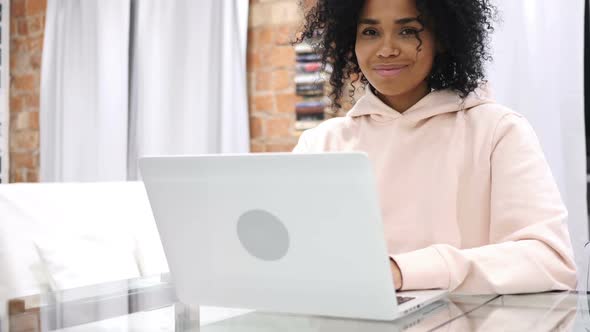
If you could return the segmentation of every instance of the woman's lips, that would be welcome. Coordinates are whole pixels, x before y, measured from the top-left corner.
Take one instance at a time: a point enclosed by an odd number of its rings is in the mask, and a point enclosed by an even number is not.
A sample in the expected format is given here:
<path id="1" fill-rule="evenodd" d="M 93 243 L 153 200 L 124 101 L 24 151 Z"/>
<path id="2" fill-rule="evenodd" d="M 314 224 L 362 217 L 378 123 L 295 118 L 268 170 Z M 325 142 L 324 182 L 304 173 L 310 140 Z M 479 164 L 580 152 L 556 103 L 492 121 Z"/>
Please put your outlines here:
<path id="1" fill-rule="evenodd" d="M 383 77 L 392 77 L 396 76 L 408 66 L 376 66 L 375 68 L 374 66 L 374 71 L 379 75 Z"/>

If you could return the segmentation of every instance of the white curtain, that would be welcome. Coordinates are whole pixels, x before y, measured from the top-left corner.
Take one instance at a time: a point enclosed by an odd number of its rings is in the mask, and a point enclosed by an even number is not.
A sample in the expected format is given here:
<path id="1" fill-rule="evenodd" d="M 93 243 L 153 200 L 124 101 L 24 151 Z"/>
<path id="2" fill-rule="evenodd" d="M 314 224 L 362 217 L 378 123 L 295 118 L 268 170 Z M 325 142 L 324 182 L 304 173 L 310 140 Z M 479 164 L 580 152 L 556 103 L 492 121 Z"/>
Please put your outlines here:
<path id="1" fill-rule="evenodd" d="M 42 66 L 40 120 L 41 141 L 40 145 L 41 181 L 78 181 L 121 180 L 126 178 L 128 99 L 128 60 L 129 0 L 108 0 L 94 1 L 72 0 L 48 0 Z"/>
<path id="2" fill-rule="evenodd" d="M 247 29 L 248 1 L 244 0 L 49 0 L 46 21 L 41 93 L 41 181 L 97 181 L 137 179 L 137 158 L 143 155 L 166 154 L 240 153 L 249 152 L 248 112 L 247 108 L 245 56 Z"/>
<path id="3" fill-rule="evenodd" d="M 584 1 L 570 1 L 566 4 L 557 1 L 521 0 L 496 0 L 503 21 L 498 27 L 493 39 L 493 51 L 494 61 L 488 71 L 489 80 L 498 101 L 525 115 L 535 128 L 569 211 L 568 223 L 576 257 L 579 273 L 579 280 L 585 283 L 588 258 L 584 256 L 583 247 L 588 239 L 588 224 L 586 196 L 586 180 L 585 153 L 583 57 L 584 53 Z"/>
<path id="4" fill-rule="evenodd" d="M 144 155 L 223 153 L 249 152 L 248 114 L 246 90 L 245 47 L 246 30 L 239 31 L 238 8 L 235 1 L 208 0 L 204 1 L 180 0 L 141 0 L 136 2 L 134 33 L 132 84 L 129 171 L 131 178 L 136 176 L 137 158 Z M 247 17 L 247 10 L 240 15 Z"/>

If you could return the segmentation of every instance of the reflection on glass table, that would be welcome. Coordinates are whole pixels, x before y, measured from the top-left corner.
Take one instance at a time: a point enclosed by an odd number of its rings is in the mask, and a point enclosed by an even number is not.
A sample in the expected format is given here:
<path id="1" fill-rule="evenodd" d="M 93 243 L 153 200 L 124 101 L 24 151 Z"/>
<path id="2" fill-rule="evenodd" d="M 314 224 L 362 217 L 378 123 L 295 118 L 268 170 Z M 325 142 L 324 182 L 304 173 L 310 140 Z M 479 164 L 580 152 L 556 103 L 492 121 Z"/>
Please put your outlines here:
<path id="1" fill-rule="evenodd" d="M 548 293 L 521 295 L 507 295 L 499 297 L 478 309 L 449 322 L 439 329 L 439 331 L 548 331 L 587 331 L 584 326 L 590 327 L 587 306 L 583 303 L 588 300 L 588 295 L 566 292 L 552 292 Z"/>
<path id="2" fill-rule="evenodd" d="M 187 306 L 178 301 L 172 284 L 168 275 L 128 280 L 57 292 L 46 292 L 37 295 L 3 301 L 7 304 L 7 310 L 2 316 L 2 331 L 69 331 L 211 331 L 215 332 L 236 331 L 368 331 L 554 331 L 584 331 L 589 321 L 587 295 L 567 292 L 504 296 L 482 296 L 452 295 L 446 300 L 437 302 L 412 315 L 393 322 L 385 322 L 260 312 L 253 310 Z"/>

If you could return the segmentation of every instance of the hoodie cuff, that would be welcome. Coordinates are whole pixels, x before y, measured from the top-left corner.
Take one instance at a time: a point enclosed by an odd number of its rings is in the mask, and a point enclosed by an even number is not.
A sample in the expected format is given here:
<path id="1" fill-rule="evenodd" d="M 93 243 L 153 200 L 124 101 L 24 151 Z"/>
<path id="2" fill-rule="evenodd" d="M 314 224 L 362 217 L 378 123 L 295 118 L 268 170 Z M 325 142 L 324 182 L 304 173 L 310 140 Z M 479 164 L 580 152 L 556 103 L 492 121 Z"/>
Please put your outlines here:
<path id="1" fill-rule="evenodd" d="M 438 251 L 433 247 L 427 247 L 427 248 L 396 255 L 389 256 L 396 262 L 400 269 L 402 276 L 402 290 L 444 289 L 448 289 L 450 280 L 449 275 L 449 270 L 445 261 Z"/>

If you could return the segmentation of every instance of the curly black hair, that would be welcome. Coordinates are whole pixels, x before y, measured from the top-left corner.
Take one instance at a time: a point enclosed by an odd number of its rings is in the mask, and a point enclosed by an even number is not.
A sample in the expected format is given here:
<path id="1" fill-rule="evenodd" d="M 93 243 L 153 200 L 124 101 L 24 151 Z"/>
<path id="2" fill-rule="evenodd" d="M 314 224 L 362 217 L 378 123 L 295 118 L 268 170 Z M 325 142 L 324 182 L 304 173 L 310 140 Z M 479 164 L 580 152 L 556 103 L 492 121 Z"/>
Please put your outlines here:
<path id="1" fill-rule="evenodd" d="M 484 62 L 492 60 L 488 47 L 490 34 L 494 31 L 493 23 L 497 18 L 497 10 L 489 0 L 415 0 L 419 14 L 418 21 L 424 26 L 430 27 L 441 50 L 435 57 L 432 70 L 428 78 L 429 87 L 434 90 L 451 89 L 457 92 L 464 98 L 485 80 Z M 366 0 L 317 0 L 316 4 L 305 13 L 305 23 L 295 43 L 299 43 L 307 39 L 318 39 L 313 45 L 321 56 L 324 64 L 330 64 L 333 69 L 329 81 L 332 88 L 330 96 L 336 109 L 341 107 L 340 100 L 342 96 L 344 84 L 348 81 L 351 85 L 360 79 L 363 84 L 369 84 L 362 74 L 355 53 L 356 33 L 359 17 Z M 351 88 L 349 95 L 351 99 L 355 88 Z M 420 41 L 419 34 L 415 36 Z"/>

